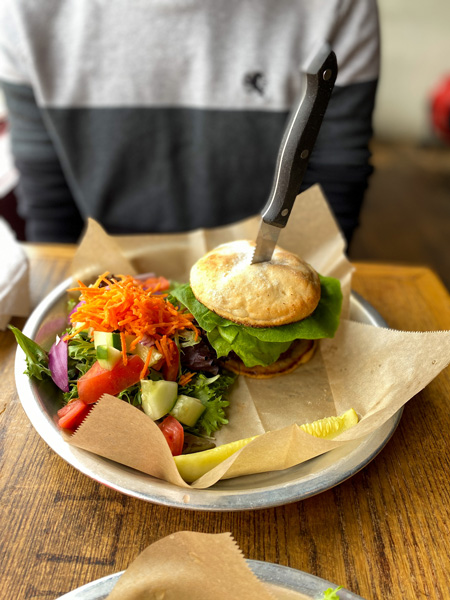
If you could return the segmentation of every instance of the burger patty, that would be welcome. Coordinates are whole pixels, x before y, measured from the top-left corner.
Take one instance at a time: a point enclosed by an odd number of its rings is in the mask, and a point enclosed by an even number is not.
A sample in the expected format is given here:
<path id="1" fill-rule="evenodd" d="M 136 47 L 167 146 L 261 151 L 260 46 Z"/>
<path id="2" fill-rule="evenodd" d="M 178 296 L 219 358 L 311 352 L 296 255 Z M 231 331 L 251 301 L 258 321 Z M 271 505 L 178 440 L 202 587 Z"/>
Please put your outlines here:
<path id="1" fill-rule="evenodd" d="M 288 349 L 288 350 L 281 354 L 278 360 L 270 365 L 266 366 L 261 366 L 247 367 L 237 355 L 230 355 L 220 361 L 223 367 L 237 374 L 260 379 L 269 378 L 289 373 L 295 370 L 301 364 L 308 362 L 313 356 L 318 344 L 316 340 L 295 340 Z"/>

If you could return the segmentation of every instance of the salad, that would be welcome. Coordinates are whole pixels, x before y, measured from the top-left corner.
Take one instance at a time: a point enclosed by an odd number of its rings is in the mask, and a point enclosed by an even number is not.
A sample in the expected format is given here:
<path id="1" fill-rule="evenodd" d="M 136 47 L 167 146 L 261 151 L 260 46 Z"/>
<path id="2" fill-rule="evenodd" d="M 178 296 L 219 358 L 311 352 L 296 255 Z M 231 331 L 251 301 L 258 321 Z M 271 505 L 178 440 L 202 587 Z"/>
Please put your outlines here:
<path id="1" fill-rule="evenodd" d="M 127 275 L 112 275 L 107 272 L 98 277 L 94 284 L 88 286 L 81 282 L 69 291 L 79 293 L 78 300 L 70 301 L 67 329 L 58 336 L 48 352 L 15 327 L 10 326 L 18 343 L 25 352 L 27 365 L 26 375 L 40 379 L 51 378 L 61 390 L 62 405 L 57 414 L 57 424 L 62 429 L 72 433 L 81 423 L 104 393 L 116 396 L 140 409 L 158 424 L 174 456 L 203 450 L 214 447 L 213 435 L 223 425 L 228 423 L 225 410 L 228 405 L 227 394 L 236 376 L 221 368 L 204 332 L 200 329 L 193 316 L 172 294 L 171 283 L 163 277 L 145 276 L 138 278 Z"/>

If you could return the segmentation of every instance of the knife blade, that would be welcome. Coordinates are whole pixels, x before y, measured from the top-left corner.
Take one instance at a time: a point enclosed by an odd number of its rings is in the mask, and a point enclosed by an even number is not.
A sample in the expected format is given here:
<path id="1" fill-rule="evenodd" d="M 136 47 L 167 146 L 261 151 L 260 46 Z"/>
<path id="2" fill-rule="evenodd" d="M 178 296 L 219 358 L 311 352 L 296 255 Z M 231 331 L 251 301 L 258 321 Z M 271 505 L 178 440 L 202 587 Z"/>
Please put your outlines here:
<path id="1" fill-rule="evenodd" d="M 270 261 L 281 230 L 287 223 L 296 197 L 299 193 L 308 162 L 323 120 L 338 72 L 336 56 L 325 43 L 315 54 L 301 74 L 303 95 L 292 111 L 279 149 L 272 188 L 267 202 L 261 213 L 262 219 L 256 241 L 256 245 L 251 264 Z"/>

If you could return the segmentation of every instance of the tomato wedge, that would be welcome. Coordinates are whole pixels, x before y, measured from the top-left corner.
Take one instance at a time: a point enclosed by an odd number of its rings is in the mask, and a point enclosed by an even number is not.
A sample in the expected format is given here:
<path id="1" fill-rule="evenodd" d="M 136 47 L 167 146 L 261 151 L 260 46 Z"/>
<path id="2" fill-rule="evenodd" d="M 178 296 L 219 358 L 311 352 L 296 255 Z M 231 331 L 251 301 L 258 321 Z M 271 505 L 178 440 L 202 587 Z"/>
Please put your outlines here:
<path id="1" fill-rule="evenodd" d="M 184 441 L 184 430 L 181 424 L 177 419 L 170 415 L 169 415 L 158 425 L 164 436 L 174 457 L 182 453 Z"/>
<path id="2" fill-rule="evenodd" d="M 92 367 L 79 379 L 77 383 L 79 399 L 87 404 L 91 404 L 95 402 L 105 393 L 115 395 L 138 382 L 140 379 L 140 374 L 145 364 L 138 355 L 130 356 L 126 365 L 124 365 L 121 359 L 111 370 L 103 369 L 98 362 L 94 363 Z"/>
<path id="3" fill-rule="evenodd" d="M 59 418 L 57 424 L 61 429 L 75 430 L 81 423 L 92 407 L 79 399 L 75 399 L 56 412 Z"/>
<path id="4" fill-rule="evenodd" d="M 176 343 L 171 340 L 168 340 L 168 347 L 170 360 L 170 364 L 164 361 L 161 371 L 163 378 L 167 381 L 176 381 L 178 377 L 180 360 L 178 347 L 177 347 Z"/>
<path id="5" fill-rule="evenodd" d="M 157 277 L 150 277 L 146 279 L 143 283 L 144 289 L 162 291 L 169 290 L 170 286 L 170 281 L 161 275 Z"/>

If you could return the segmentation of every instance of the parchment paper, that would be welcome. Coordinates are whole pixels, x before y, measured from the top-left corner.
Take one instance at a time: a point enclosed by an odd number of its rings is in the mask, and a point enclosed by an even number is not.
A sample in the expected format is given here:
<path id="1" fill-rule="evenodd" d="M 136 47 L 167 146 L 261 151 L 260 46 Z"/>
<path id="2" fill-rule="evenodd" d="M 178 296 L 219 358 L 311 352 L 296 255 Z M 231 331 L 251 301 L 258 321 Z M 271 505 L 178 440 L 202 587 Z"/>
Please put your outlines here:
<path id="1" fill-rule="evenodd" d="M 207 488 L 221 478 L 288 468 L 347 442 L 367 435 L 379 427 L 434 378 L 450 361 L 450 332 L 400 332 L 348 321 L 352 267 L 345 255 L 345 243 L 319 187 L 315 186 L 297 197 L 288 225 L 280 236 L 279 245 L 303 257 L 321 274 L 339 278 L 344 292 L 343 317 L 335 339 L 321 341 L 313 359 L 290 374 L 267 380 L 254 380 L 240 376 L 230 397 L 229 424 L 216 435 L 217 445 L 256 435 L 263 434 L 191 485 L 196 488 Z M 153 272 L 181 282 L 188 281 L 191 265 L 206 252 L 221 243 L 233 240 L 255 238 L 259 223 L 259 216 L 227 227 L 184 234 L 110 237 L 92 220 L 73 263 L 73 274 L 82 273 L 85 283 L 107 269 L 115 273 Z M 180 477 L 162 435 L 156 426 L 143 412 L 105 394 L 71 438 L 70 443 L 184 487 L 189 487 Z M 340 414 L 353 407 L 361 418 L 357 425 L 333 440 L 321 440 L 303 432 L 298 425 L 328 416 Z"/>
<path id="2" fill-rule="evenodd" d="M 228 600 L 232 599 L 253 600 L 276 600 L 277 596 L 272 594 L 267 586 L 256 577 L 245 561 L 241 551 L 229 533 L 211 534 L 183 531 L 165 537 L 149 546 L 137 557 L 120 578 L 107 600 L 139 600 L 144 598 L 171 600 Z"/>

